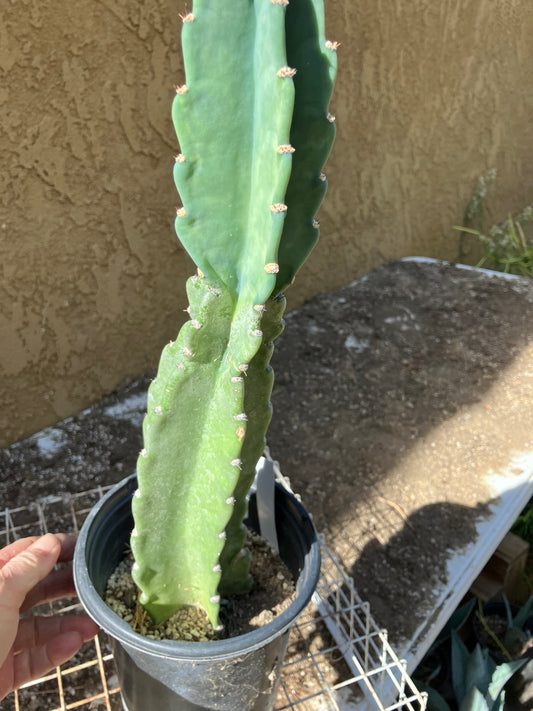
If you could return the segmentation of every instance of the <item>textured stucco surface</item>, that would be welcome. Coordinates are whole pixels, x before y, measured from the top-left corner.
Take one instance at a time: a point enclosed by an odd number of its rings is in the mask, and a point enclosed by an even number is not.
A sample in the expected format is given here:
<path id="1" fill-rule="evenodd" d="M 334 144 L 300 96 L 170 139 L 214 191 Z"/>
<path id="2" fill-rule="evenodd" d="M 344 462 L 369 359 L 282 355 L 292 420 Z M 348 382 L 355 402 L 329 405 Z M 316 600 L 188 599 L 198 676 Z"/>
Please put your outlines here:
<path id="1" fill-rule="evenodd" d="M 6 0 L 0 4 L 0 273 L 0 443 L 8 443 L 81 409 L 126 378 L 155 367 L 161 345 L 176 334 L 185 305 L 184 280 L 193 268 L 172 234 L 173 213 L 178 201 L 171 179 L 172 157 L 177 147 L 169 117 L 174 85 L 183 80 L 179 50 L 180 15 L 191 8 L 183 0 L 78 0 L 75 4 L 50 0 Z M 337 116 L 338 136 L 327 170 L 331 190 L 320 214 L 323 238 L 288 296 L 293 304 L 347 282 L 385 260 L 413 254 L 452 258 L 458 241 L 450 226 L 459 222 L 478 175 L 493 166 L 499 173 L 490 210 L 495 220 L 533 200 L 532 54 L 533 6 L 530 0 L 411 0 L 326 0 L 328 36 L 341 42 L 339 79 L 331 110 Z"/>

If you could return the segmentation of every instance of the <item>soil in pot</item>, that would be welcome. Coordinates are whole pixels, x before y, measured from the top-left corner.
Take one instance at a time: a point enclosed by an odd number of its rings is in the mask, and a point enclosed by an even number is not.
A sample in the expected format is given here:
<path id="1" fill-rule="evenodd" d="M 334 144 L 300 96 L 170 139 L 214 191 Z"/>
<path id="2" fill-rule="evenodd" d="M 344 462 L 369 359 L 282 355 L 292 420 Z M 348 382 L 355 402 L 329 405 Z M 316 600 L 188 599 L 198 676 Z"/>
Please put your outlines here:
<path id="1" fill-rule="evenodd" d="M 131 576 L 133 559 L 131 554 L 121 562 L 109 580 L 104 600 L 111 609 L 129 624 L 133 630 L 151 639 L 165 639 L 189 641 L 207 641 L 215 639 L 235 637 L 259 628 L 271 621 L 288 607 L 294 599 L 294 586 L 291 574 L 287 567 L 266 540 L 249 530 L 246 547 L 251 551 L 251 572 L 254 582 L 252 589 L 246 594 L 234 595 L 222 600 L 220 616 L 223 632 L 219 634 L 215 633 L 206 616 L 200 609 L 192 607 L 182 609 L 163 624 L 156 626 L 137 602 L 138 590 Z"/>

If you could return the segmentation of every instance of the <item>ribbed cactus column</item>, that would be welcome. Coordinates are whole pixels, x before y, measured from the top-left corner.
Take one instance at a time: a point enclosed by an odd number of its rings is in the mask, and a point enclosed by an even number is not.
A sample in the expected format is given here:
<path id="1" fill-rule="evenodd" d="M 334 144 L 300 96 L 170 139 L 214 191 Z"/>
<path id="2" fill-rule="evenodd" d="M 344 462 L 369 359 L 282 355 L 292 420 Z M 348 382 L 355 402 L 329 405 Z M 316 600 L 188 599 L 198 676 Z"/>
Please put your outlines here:
<path id="1" fill-rule="evenodd" d="M 182 41 L 186 79 L 176 90 L 173 117 L 180 144 L 174 174 L 183 205 L 177 212 L 176 227 L 180 240 L 198 266 L 199 274 L 188 281 L 190 317 L 175 342 L 164 348 L 156 379 L 149 388 L 148 409 L 143 428 L 144 446 L 138 461 L 139 488 L 133 500 L 135 527 L 132 536 L 135 579 L 142 593 L 140 601 L 157 623 L 185 605 L 204 607 L 214 628 L 218 625 L 219 591 L 244 590 L 249 584 L 247 558 L 241 555 L 245 501 L 270 419 L 273 376 L 269 363 L 273 341 L 281 330 L 284 299 L 279 295 L 309 253 L 318 235 L 315 213 L 326 189 L 321 170 L 334 137 L 334 127 L 327 111 L 335 70 L 335 49 L 324 40 L 322 0 L 262 0 L 195 0 L 191 13 L 183 17 Z M 286 50 L 286 35 L 296 47 Z"/>

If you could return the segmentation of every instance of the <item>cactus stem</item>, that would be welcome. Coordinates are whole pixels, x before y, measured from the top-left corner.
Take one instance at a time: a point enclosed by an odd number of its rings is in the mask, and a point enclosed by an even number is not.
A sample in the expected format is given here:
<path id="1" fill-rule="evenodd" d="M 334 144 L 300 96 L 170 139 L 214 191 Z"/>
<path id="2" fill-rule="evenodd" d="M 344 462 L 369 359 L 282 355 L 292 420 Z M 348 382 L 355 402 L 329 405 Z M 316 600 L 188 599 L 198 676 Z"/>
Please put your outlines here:
<path id="1" fill-rule="evenodd" d="M 330 50 L 334 52 L 336 52 L 338 48 L 340 45 L 340 43 L 335 41 L 331 41 L 327 40 L 325 43 L 325 47 Z"/>
<path id="2" fill-rule="evenodd" d="M 328 113 L 326 117 L 327 119 L 330 123 L 335 123 L 335 116 L 330 113 Z"/>
<path id="3" fill-rule="evenodd" d="M 138 469 L 141 498 L 131 506 L 139 534 L 132 541 L 132 552 L 141 569 L 134 574 L 149 614 L 156 618 L 188 605 L 204 606 L 213 628 L 218 628 L 217 595 L 249 584 L 248 556 L 238 557 L 244 542 L 241 527 L 246 507 L 246 490 L 263 447 L 270 414 L 269 396 L 272 386 L 271 343 L 281 331 L 284 299 L 280 296 L 309 253 L 318 235 L 310 226 L 327 187 L 318 178 L 336 131 L 326 120 L 336 66 L 336 43 L 325 44 L 322 0 L 296 0 L 285 13 L 290 0 L 192 0 L 174 12 L 173 24 L 181 22 L 185 72 L 168 85 L 176 84 L 172 112 L 178 138 L 170 158 L 179 195 L 173 204 L 177 235 L 196 266 L 186 288 L 191 306 L 177 341 L 163 350 L 157 384 L 149 393 L 149 411 L 143 427 L 146 460 L 139 454 Z M 227 155 L 239 152 L 239 171 L 228 165 Z M 251 79 L 259 80 L 250 97 Z M 250 64 L 256 68 L 248 80 Z M 221 568 L 223 581 L 217 591 Z"/>
<path id="4" fill-rule="evenodd" d="M 295 68 L 292 68 L 288 66 L 284 66 L 278 70 L 277 75 L 281 78 L 290 78 L 294 77 L 297 71 Z"/>

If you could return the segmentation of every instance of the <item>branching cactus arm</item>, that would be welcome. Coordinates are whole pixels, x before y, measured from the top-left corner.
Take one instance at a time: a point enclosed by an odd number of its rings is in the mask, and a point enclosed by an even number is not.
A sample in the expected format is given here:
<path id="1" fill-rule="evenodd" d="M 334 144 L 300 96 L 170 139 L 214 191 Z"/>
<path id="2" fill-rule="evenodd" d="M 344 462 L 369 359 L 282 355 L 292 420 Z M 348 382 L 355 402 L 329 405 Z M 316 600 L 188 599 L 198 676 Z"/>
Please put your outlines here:
<path id="1" fill-rule="evenodd" d="M 275 294 L 286 290 L 318 241 L 319 233 L 317 213 L 326 193 L 327 181 L 322 169 L 330 152 L 336 133 L 335 118 L 328 110 L 337 69 L 337 43 L 326 39 L 323 0 L 291 0 L 286 9 L 286 39 L 288 64 L 298 69 L 294 77 L 295 91 L 295 102 L 289 142 L 294 150 L 291 176 L 285 198 L 288 209 L 278 253 L 280 268 L 277 278 Z"/>
<path id="2" fill-rule="evenodd" d="M 246 536 L 242 523 L 246 512 L 246 497 L 254 480 L 256 463 L 264 450 L 266 432 L 272 416 L 272 407 L 270 401 L 274 380 L 273 368 L 269 365 L 272 354 L 275 340 L 284 328 L 282 318 L 286 304 L 285 298 L 281 295 L 274 299 L 269 299 L 264 308 L 261 325 L 263 334 L 260 348 L 251 361 L 244 377 L 244 410 L 247 416 L 247 427 L 240 432 L 244 437 L 241 453 L 241 472 L 234 492 L 235 506 L 232 516 L 226 528 L 226 543 L 220 559 L 222 574 L 219 590 L 222 594 L 244 591 L 250 582 L 249 576 L 249 559 L 243 548 Z"/>
<path id="3" fill-rule="evenodd" d="M 182 152 L 175 165 L 174 176 L 183 204 L 176 220 L 176 229 L 180 240 L 202 272 L 209 280 L 227 287 L 235 300 L 244 299 L 264 303 L 271 293 L 275 282 L 275 272 L 264 267 L 275 263 L 285 212 L 283 201 L 290 174 L 292 155 L 277 152 L 278 146 L 289 142 L 294 99 L 294 88 L 291 76 L 283 73 L 286 63 L 284 12 L 282 7 L 267 0 L 195 0 L 189 21 L 184 22 L 182 36 L 186 84 L 178 89 L 173 108 L 173 117 Z"/>

